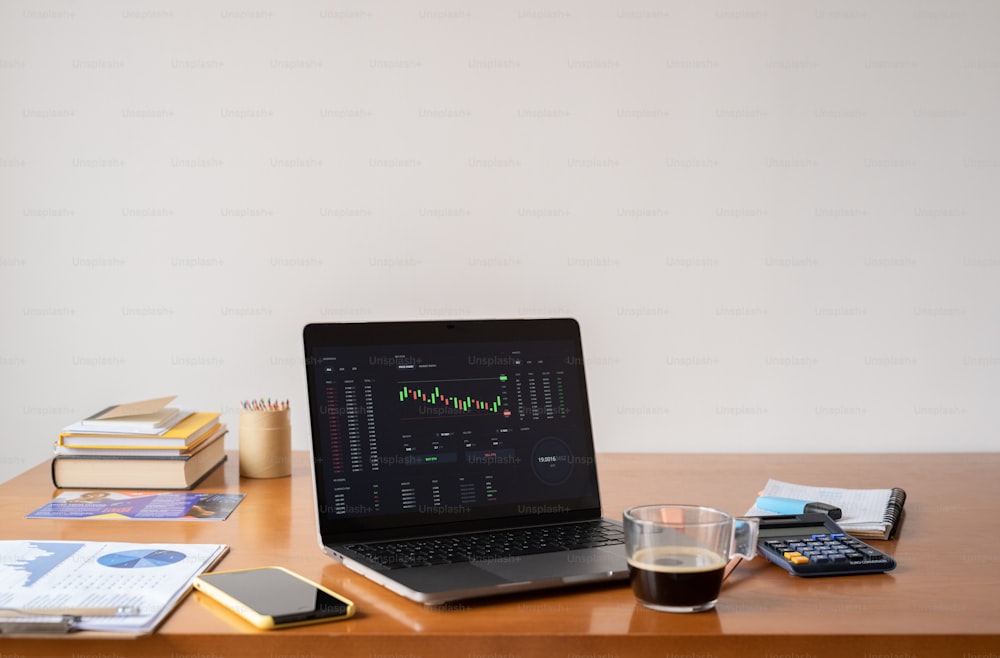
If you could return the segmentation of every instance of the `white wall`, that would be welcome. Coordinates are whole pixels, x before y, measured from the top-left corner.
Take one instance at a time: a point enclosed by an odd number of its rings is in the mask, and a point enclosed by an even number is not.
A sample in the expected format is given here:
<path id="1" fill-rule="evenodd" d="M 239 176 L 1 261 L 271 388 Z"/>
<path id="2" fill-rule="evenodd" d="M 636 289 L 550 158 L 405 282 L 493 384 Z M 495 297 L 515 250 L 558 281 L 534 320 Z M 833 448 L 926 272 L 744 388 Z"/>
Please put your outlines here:
<path id="1" fill-rule="evenodd" d="M 309 321 L 573 315 L 583 322 L 598 448 L 605 451 L 994 451 L 1000 371 L 1000 231 L 995 214 L 1000 196 L 1000 5 L 984 2 L 495 2 L 22 2 L 0 6 L 0 415 L 4 420 L 0 480 L 47 458 L 59 428 L 110 403 L 177 393 L 185 406 L 221 410 L 234 427 L 238 401 L 254 395 L 291 398 L 296 448 L 306 448 L 309 433 L 299 331 Z"/>

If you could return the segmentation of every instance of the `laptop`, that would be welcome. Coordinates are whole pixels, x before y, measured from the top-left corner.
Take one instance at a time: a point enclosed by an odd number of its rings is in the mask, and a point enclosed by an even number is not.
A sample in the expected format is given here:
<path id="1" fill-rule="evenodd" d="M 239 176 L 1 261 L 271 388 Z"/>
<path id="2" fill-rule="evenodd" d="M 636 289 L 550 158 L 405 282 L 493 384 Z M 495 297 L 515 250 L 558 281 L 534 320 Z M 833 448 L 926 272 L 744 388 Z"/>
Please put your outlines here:
<path id="1" fill-rule="evenodd" d="M 628 579 L 621 524 L 602 518 L 579 325 L 574 319 L 546 319 L 427 321 L 307 324 L 303 332 L 311 422 L 314 483 L 319 540 L 323 551 L 358 573 L 413 601 L 431 604 L 510 593 Z"/>

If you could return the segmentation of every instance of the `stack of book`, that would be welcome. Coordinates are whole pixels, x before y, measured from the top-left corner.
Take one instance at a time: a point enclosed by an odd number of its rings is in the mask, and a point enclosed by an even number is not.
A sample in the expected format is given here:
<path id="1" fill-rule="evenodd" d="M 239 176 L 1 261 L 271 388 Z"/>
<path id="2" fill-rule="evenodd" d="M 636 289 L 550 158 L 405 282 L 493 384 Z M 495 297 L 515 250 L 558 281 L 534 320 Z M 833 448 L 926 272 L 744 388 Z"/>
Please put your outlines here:
<path id="1" fill-rule="evenodd" d="M 174 397 L 169 397 L 110 407 L 63 429 L 57 441 L 52 466 L 52 479 L 57 488 L 128 489 L 192 489 L 226 460 L 224 437 L 227 431 L 226 425 L 220 422 L 221 413 L 192 411 L 166 406 Z"/>

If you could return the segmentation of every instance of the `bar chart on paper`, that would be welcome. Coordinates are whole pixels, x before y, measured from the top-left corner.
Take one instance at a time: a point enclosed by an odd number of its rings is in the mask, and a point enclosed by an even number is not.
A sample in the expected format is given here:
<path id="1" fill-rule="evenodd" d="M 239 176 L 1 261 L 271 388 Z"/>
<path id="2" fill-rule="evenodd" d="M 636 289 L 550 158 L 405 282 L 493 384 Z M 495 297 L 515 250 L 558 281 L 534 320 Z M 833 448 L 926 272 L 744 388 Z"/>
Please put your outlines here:
<path id="1" fill-rule="evenodd" d="M 26 541 L 19 544 L 13 544 L 22 550 L 9 553 L 0 566 L 0 584 L 6 592 L 16 587 L 29 587 L 41 578 L 68 559 L 82 547 L 83 543 L 65 542 Z"/>

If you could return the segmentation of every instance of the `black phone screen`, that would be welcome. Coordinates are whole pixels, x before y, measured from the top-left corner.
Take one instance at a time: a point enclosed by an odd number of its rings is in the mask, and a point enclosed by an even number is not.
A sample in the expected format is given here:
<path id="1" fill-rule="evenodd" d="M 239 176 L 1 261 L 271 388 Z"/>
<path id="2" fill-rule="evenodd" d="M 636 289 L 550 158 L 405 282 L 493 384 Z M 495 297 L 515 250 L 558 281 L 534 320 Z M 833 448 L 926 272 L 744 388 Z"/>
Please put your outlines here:
<path id="1" fill-rule="evenodd" d="M 236 572 L 203 574 L 200 578 L 262 615 L 273 617 L 276 624 L 305 620 L 344 616 L 348 611 L 348 604 L 308 582 L 279 569 L 271 568 L 262 568 Z"/>

